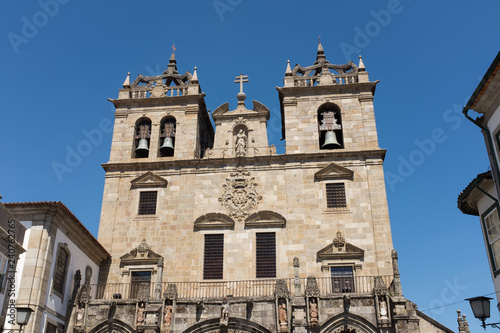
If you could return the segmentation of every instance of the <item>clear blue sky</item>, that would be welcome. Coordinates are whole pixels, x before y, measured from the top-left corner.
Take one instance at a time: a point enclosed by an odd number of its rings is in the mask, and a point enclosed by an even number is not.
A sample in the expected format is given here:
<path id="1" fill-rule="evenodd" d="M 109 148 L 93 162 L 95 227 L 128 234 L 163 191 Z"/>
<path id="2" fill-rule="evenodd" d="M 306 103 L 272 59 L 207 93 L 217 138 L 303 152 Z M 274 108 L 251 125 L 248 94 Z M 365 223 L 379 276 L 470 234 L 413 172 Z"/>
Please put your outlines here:
<path id="1" fill-rule="evenodd" d="M 472 333 L 481 330 L 467 303 L 452 304 L 469 297 L 492 293 L 493 289 L 478 218 L 464 215 L 456 208 L 457 196 L 476 175 L 487 170 L 489 166 L 480 130 L 462 117 L 460 111 L 499 50 L 498 40 L 500 3 L 492 0 L 464 1 L 391 0 L 387 1 L 263 1 L 259 0 L 157 1 L 105 1 L 43 0 L 6 2 L 0 14 L 1 72 L 3 78 L 0 82 L 2 156 L 0 160 L 0 191 L 4 202 L 61 200 L 97 236 L 104 177 L 100 164 L 108 161 L 112 133 L 101 123 L 113 120 L 113 106 L 106 98 L 115 98 L 128 71 L 133 79 L 139 74 L 158 75 L 166 66 L 175 43 L 179 72 L 192 71 L 196 65 L 201 86 L 206 95 L 207 106 L 212 110 L 228 100 L 234 109 L 239 87 L 233 83 L 235 75 L 245 73 L 251 81 L 244 87 L 249 100 L 255 99 L 270 107 L 269 140 L 280 145 L 278 86 L 282 84 L 287 59 L 293 64 L 310 65 L 314 60 L 319 34 L 328 60 L 339 65 L 356 58 L 360 52 L 372 80 L 380 80 L 375 97 L 375 109 L 381 148 L 387 148 L 385 167 L 388 197 L 394 244 L 399 253 L 404 294 L 429 315 L 456 331 L 456 308 L 467 313 Z M 71 171 L 58 176 L 53 169 L 54 163 L 66 164 Z M 69 150 L 85 152 L 69 166 L 66 160 Z M 99 130 L 102 134 L 89 143 L 85 133 Z"/>

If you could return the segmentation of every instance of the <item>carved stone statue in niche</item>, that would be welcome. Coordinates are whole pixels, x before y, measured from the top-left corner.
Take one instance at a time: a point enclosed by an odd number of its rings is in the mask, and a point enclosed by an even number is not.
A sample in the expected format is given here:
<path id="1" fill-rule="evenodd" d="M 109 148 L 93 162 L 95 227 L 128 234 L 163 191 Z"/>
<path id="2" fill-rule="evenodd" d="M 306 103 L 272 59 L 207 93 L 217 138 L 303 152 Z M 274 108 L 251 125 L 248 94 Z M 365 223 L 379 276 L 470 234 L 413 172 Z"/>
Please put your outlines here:
<path id="1" fill-rule="evenodd" d="M 243 130 L 244 129 L 240 129 L 236 137 L 236 143 L 235 148 L 236 156 L 238 157 L 242 156 L 246 156 L 247 152 L 247 136 Z"/>
<path id="2" fill-rule="evenodd" d="M 85 314 L 85 305 L 84 303 L 80 303 L 78 306 L 78 310 L 76 312 L 76 325 L 79 326 L 83 325 Z"/>
<path id="3" fill-rule="evenodd" d="M 138 305 L 137 314 L 137 320 L 136 318 L 137 325 L 143 325 L 145 320 L 145 304 L 144 302 L 140 302 Z"/>
<path id="4" fill-rule="evenodd" d="M 380 318 L 383 319 L 388 319 L 387 313 L 388 315 L 387 305 L 386 301 L 383 299 L 382 299 L 379 304 L 380 312 Z"/>
<path id="5" fill-rule="evenodd" d="M 286 300 L 281 300 L 279 303 L 278 311 L 279 323 L 279 331 L 282 332 L 286 332 L 288 331 L 288 327 L 287 312 Z"/>
<path id="6" fill-rule="evenodd" d="M 313 327 L 317 326 L 318 322 L 318 307 L 316 298 L 312 298 L 311 297 L 309 306 L 310 314 L 310 323 Z"/>
<path id="7" fill-rule="evenodd" d="M 228 324 L 229 318 L 229 303 L 228 305 L 227 299 L 224 298 L 221 308 L 221 312 L 220 325 L 225 326 L 229 325 Z"/>
<path id="8" fill-rule="evenodd" d="M 170 327 L 172 318 L 172 312 L 173 306 L 169 304 L 165 306 L 164 315 L 164 326 L 166 327 Z"/>

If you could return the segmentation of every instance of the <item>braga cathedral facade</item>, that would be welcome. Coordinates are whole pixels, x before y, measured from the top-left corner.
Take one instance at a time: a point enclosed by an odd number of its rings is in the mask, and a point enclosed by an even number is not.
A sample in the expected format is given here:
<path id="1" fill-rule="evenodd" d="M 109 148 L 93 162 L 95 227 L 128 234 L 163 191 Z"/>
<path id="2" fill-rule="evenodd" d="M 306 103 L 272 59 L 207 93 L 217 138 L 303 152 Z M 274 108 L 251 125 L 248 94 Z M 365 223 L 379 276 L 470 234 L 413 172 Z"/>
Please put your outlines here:
<path id="1" fill-rule="evenodd" d="M 418 310 L 415 305 L 404 297 L 398 269 L 398 255 L 393 248 L 383 173 L 384 150 L 378 146 L 373 101 L 377 81 L 371 81 L 362 60 L 337 66 L 329 62 L 320 43 L 315 60 L 311 66 L 286 66 L 283 85 L 277 89 L 281 110 L 282 134 L 287 149 L 282 155 L 268 142 L 267 125 L 271 111 L 259 101 L 248 102 L 244 91 L 245 75 L 237 76 L 235 82 L 241 85 L 233 111 L 226 102 L 209 114 L 196 71 L 179 74 L 174 53 L 165 71 L 155 76 L 127 77 L 116 99 L 110 100 L 116 108 L 114 130 L 109 161 L 103 165 L 106 175 L 98 240 L 112 256 L 100 266 L 98 284 L 83 283 L 76 294 L 68 332 L 232 332 L 279 333 L 328 332 L 452 332 Z"/>

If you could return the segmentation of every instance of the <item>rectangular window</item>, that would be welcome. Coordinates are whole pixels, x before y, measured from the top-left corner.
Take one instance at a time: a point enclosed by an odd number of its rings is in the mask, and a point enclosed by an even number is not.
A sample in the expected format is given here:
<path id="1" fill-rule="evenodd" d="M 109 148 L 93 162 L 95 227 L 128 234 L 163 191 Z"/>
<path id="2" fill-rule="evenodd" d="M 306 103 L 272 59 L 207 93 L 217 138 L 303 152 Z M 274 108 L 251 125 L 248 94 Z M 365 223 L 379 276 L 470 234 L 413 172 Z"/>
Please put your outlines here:
<path id="1" fill-rule="evenodd" d="M 256 233 L 256 278 L 276 278 L 276 237 L 274 232 L 269 232 L 265 233 Z"/>
<path id="2" fill-rule="evenodd" d="M 66 274 L 68 257 L 68 252 L 62 248 L 60 248 L 59 251 L 56 262 L 54 276 L 53 289 L 61 294 L 63 294 L 64 283 L 66 278 Z"/>
<path id="3" fill-rule="evenodd" d="M 48 333 L 57 333 L 57 326 L 49 322 L 47 322 L 46 328 L 45 332 Z"/>
<path id="4" fill-rule="evenodd" d="M 331 267 L 332 289 L 332 293 L 350 293 L 355 291 L 354 284 L 353 272 L 353 268 L 349 266 L 342 266 L 338 267 Z"/>
<path id="5" fill-rule="evenodd" d="M 328 183 L 327 182 L 326 187 L 327 208 L 344 208 L 346 207 L 345 184 L 343 183 Z"/>
<path id="6" fill-rule="evenodd" d="M 139 205 L 138 214 L 141 215 L 154 215 L 156 214 L 157 192 L 158 191 L 142 191 L 141 193 L 140 191 Z"/>
<path id="7" fill-rule="evenodd" d="M 141 288 L 141 285 L 146 284 L 148 289 L 149 290 L 151 282 L 151 271 L 133 271 L 131 274 L 131 281 L 130 298 L 137 298 L 138 293 L 140 288 Z"/>
<path id="8" fill-rule="evenodd" d="M 500 267 L 500 221 L 498 212 L 497 208 L 495 208 L 492 210 L 483 217 L 484 222 L 484 226 L 487 236 L 487 240 L 489 244 L 489 248 L 493 269 L 496 272 Z"/>
<path id="9" fill-rule="evenodd" d="M 224 244 L 224 234 L 205 234 L 204 259 L 203 279 L 223 279 L 223 266 Z"/>

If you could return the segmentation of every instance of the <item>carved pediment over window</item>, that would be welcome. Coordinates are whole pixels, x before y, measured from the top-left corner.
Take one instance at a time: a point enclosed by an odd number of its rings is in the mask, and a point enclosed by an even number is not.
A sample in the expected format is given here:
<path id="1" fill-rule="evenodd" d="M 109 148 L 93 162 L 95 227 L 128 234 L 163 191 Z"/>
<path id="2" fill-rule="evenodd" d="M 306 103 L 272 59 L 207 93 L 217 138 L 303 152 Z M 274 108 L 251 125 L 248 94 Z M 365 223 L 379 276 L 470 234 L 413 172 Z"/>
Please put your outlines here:
<path id="1" fill-rule="evenodd" d="M 224 214 L 220 213 L 208 213 L 196 219 L 194 223 L 194 230 L 219 229 L 233 229 L 235 224 L 234 220 L 230 217 Z"/>
<path id="2" fill-rule="evenodd" d="M 157 265 L 161 261 L 163 260 L 163 257 L 151 250 L 150 246 L 147 244 L 144 238 L 138 246 L 128 253 L 120 257 L 122 266 L 129 265 L 140 265 L 153 264 Z"/>
<path id="3" fill-rule="evenodd" d="M 271 211 L 260 211 L 253 214 L 248 217 L 245 221 L 245 227 L 254 228 L 279 227 L 286 227 L 286 219 L 281 215 L 275 212 Z"/>
<path id="4" fill-rule="evenodd" d="M 317 257 L 319 261 L 328 260 L 332 260 L 355 259 L 362 259 L 364 255 L 364 250 L 357 247 L 351 244 L 346 242 L 341 232 L 339 230 L 336 236 L 331 244 L 317 252 Z"/>
<path id="5" fill-rule="evenodd" d="M 353 180 L 354 172 L 347 168 L 338 165 L 334 163 L 332 163 L 315 173 L 315 179 L 320 181 L 325 180 L 335 180 L 342 179 Z"/>
<path id="6" fill-rule="evenodd" d="M 159 176 L 158 176 L 151 172 L 147 172 L 131 181 L 131 187 L 134 188 L 143 188 L 162 187 L 166 187 L 168 182 L 167 181 L 167 180 Z"/>

